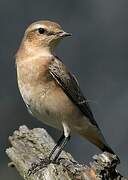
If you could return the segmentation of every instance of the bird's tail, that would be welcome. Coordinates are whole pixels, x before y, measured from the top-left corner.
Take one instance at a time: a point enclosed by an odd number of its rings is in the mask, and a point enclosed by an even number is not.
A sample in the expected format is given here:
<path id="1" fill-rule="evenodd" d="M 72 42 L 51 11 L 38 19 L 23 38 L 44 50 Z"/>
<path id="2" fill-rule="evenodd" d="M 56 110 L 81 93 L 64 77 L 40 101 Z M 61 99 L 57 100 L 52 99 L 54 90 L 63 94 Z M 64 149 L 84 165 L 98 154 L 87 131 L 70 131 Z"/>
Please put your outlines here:
<path id="1" fill-rule="evenodd" d="M 119 162 L 120 162 L 119 158 L 112 149 L 107 143 L 104 137 L 101 132 L 98 128 L 90 128 L 86 131 L 83 131 L 83 130 L 78 133 L 95 145 L 100 148 L 103 152 L 107 152 L 113 154 L 114 156 L 115 154 L 117 158 Z"/>
<path id="2" fill-rule="evenodd" d="M 110 146 L 106 145 L 105 143 L 101 149 L 103 152 L 108 152 L 115 155 L 115 153 Z"/>

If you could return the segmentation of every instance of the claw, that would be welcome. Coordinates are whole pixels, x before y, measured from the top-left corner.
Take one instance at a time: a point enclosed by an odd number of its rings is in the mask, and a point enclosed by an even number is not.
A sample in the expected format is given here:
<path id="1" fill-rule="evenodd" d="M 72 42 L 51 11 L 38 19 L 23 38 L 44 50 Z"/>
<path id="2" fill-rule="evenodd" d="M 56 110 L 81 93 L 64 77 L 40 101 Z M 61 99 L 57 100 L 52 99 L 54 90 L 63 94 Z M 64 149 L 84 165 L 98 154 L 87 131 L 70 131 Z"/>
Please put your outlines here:
<path id="1" fill-rule="evenodd" d="M 46 159 L 40 159 L 40 161 L 39 162 L 35 162 L 31 164 L 31 167 L 28 171 L 28 175 L 31 176 L 29 175 L 34 174 L 41 169 L 42 169 L 48 166 L 51 162 L 52 161 L 48 158 L 44 158 Z"/>

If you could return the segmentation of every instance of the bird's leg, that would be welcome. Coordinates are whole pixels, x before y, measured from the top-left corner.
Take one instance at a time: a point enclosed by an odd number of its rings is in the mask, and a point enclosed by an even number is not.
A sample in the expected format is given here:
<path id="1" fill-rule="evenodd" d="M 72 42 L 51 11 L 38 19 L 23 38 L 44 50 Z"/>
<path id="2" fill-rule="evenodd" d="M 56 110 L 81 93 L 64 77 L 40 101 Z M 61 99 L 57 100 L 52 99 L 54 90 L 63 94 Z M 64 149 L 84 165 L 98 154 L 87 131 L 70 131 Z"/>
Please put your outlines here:
<path id="1" fill-rule="evenodd" d="M 50 153 L 49 157 L 48 157 L 50 160 L 53 154 L 63 141 L 65 137 L 64 134 L 64 132 L 62 135 L 57 142 L 57 143 L 54 147 Z"/>
<path id="2" fill-rule="evenodd" d="M 59 146 L 59 150 L 61 146 L 60 146 L 63 142 L 65 139 L 64 133 L 63 133 L 57 142 L 57 143 L 54 147 L 50 153 L 49 157 L 44 159 L 40 159 L 40 161 L 36 163 L 32 163 L 31 167 L 28 171 L 28 175 L 34 174 L 35 173 L 39 170 L 45 167 L 52 162 L 54 161 L 52 160 L 51 159 L 51 158 L 54 153 Z M 54 162 L 55 164 L 55 159 Z"/>
<path id="3" fill-rule="evenodd" d="M 51 159 L 51 162 L 56 163 L 58 163 L 57 160 L 59 156 L 63 149 L 66 145 L 70 139 L 71 137 L 70 133 L 69 136 L 65 137 L 64 138 L 63 142 L 61 144 L 58 148 L 58 152 L 57 153 L 53 159 L 52 161 Z"/>

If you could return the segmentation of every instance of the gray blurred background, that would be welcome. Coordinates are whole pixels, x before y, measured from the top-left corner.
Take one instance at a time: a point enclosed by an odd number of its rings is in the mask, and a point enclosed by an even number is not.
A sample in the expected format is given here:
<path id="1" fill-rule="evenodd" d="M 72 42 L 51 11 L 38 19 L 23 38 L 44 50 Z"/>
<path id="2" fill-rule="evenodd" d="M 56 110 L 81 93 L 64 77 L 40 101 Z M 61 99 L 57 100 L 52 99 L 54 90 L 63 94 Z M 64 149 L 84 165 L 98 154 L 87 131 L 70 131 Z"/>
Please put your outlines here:
<path id="1" fill-rule="evenodd" d="M 0 0 L 0 63 L 0 80 L 1 84 L 0 91 L 1 98 L 0 103 L 0 157 L 0 180 L 20 180 L 21 178 L 15 170 L 7 167 L 9 160 L 5 154 L 5 148 L 9 146 L 8 141 L 8 136 L 21 125 L 26 124 L 29 128 L 38 127 L 45 127 L 56 140 L 60 133 L 55 130 L 44 125 L 30 116 L 27 111 L 19 93 L 17 86 L 16 79 L 15 59 L 14 57 L 24 32 L 27 26 L 34 21 L 42 19 L 47 19 L 56 21 L 61 24 L 65 31 L 71 32 L 73 34 L 72 38 L 65 39 L 56 50 L 56 53 L 74 73 L 77 76 L 84 94 L 87 96 L 97 121 L 103 132 L 108 142 L 120 157 L 121 161 L 119 168 L 123 174 L 128 175 L 128 48 L 128 0 L 67 0 L 63 1 L 59 0 L 11 0 Z M 97 148 L 85 140 L 78 136 L 73 136 L 66 149 L 80 162 L 84 162 L 88 163 L 91 159 L 93 155 L 100 152 Z"/>

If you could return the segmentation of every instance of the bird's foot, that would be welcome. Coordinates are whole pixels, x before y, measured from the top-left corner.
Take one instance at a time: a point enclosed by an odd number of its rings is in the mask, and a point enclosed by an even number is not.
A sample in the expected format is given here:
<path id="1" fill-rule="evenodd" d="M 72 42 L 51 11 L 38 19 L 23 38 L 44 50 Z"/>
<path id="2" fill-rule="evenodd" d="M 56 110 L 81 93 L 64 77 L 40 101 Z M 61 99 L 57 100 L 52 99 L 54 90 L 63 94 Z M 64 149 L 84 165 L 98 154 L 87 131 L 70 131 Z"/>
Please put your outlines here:
<path id="1" fill-rule="evenodd" d="M 35 162 L 31 164 L 31 167 L 28 171 L 28 175 L 31 176 L 29 175 L 34 174 L 41 169 L 45 168 L 46 167 L 51 163 L 55 164 L 59 164 L 60 163 L 58 158 L 58 160 L 53 160 L 55 159 L 51 160 L 50 158 L 46 158 L 44 159 L 40 159 L 39 162 Z"/>
<path id="2" fill-rule="evenodd" d="M 46 159 L 41 159 L 37 162 L 32 163 L 31 166 L 31 167 L 28 171 L 28 175 L 31 176 L 29 175 L 34 174 L 41 169 L 45 168 L 46 167 L 51 163 L 53 162 L 48 158 L 44 158 Z"/>

